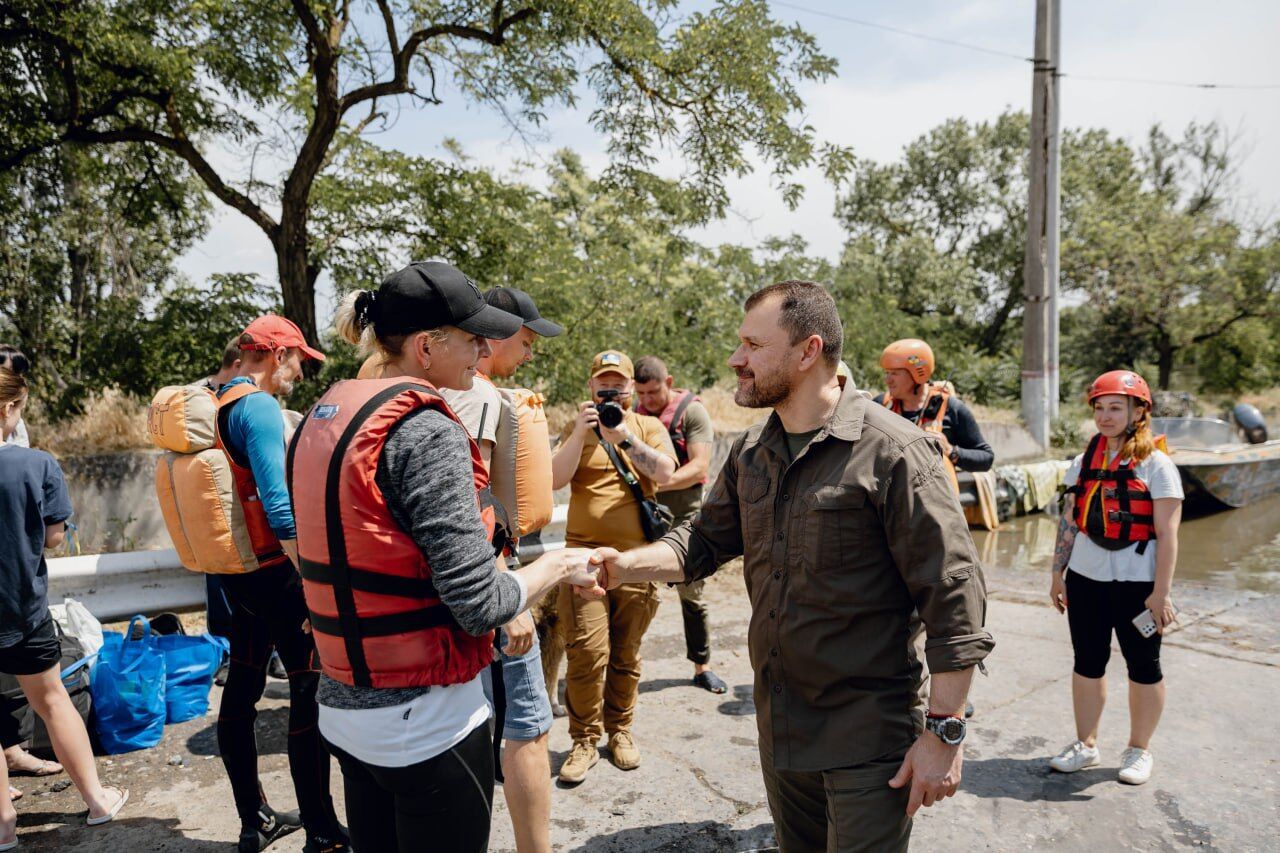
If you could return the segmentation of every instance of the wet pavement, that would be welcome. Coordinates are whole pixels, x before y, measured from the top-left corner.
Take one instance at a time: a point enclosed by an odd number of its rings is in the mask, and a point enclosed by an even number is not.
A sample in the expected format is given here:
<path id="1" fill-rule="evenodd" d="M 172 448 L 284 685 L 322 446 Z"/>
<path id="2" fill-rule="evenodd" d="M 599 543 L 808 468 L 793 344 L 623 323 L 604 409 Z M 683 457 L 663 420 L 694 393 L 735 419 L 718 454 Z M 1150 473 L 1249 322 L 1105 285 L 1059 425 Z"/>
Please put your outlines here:
<path id="1" fill-rule="evenodd" d="M 1073 738 L 1070 696 L 1071 652 L 1064 618 L 1047 606 L 1047 560 L 1052 549 L 1052 519 L 1021 519 L 993 535 L 974 534 L 987 562 L 991 600 L 987 622 L 997 641 L 986 678 L 977 677 L 973 695 L 978 712 L 971 724 L 962 792 L 916 819 L 914 849 L 933 851 L 1004 850 L 1274 850 L 1280 831 L 1280 749 L 1267 715 L 1280 705 L 1280 593 L 1277 589 L 1280 502 L 1186 524 L 1176 593 L 1183 612 L 1181 627 L 1165 639 L 1164 665 L 1171 698 L 1153 747 L 1156 763 L 1152 782 L 1138 788 L 1120 785 L 1114 778 L 1127 733 L 1123 664 L 1113 655 L 1111 694 L 1100 737 L 1103 765 L 1068 777 L 1049 770 L 1046 759 Z M 582 786 L 553 790 L 552 839 L 557 851 L 746 851 L 774 844 L 760 775 L 745 637 L 748 609 L 740 573 L 727 569 L 708 583 L 716 670 L 732 686 L 729 695 L 714 696 L 691 686 L 676 593 L 663 589 L 663 603 L 643 646 L 644 670 L 635 734 L 644 759 L 640 768 L 623 774 L 602 758 Z M 29 795 L 18 803 L 21 851 L 220 851 L 233 849 L 236 820 L 218 757 L 211 716 L 169 728 L 159 749 L 99 760 L 106 780 L 131 787 L 134 796 L 117 824 L 89 830 L 74 790 L 51 792 L 53 780 L 15 779 Z M 285 759 L 286 686 L 272 681 L 259 715 L 263 785 L 273 803 L 287 808 L 294 803 Z M 492 850 L 512 850 L 511 831 L 500 788 L 495 797 Z M 564 718 L 552 731 L 553 769 L 570 747 Z M 298 852 L 304 841 L 295 834 L 270 849 Z M 334 792 L 342 814 L 341 776 L 334 765 Z"/>

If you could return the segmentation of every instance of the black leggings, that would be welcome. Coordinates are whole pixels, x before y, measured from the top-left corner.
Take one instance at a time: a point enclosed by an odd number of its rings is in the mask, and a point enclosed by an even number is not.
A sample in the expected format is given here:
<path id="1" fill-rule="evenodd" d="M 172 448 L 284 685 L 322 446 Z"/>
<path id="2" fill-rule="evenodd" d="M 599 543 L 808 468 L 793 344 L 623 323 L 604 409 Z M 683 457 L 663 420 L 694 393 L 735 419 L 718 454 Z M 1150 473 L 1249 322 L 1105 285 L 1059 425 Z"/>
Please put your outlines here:
<path id="1" fill-rule="evenodd" d="M 1139 684 L 1155 684 L 1163 680 L 1159 657 L 1162 636 L 1158 633 L 1149 638 L 1143 637 L 1131 621 L 1146 608 L 1145 600 L 1154 590 L 1153 582 L 1100 582 L 1068 570 L 1065 579 L 1068 605 L 1067 613 L 1074 654 L 1074 672 L 1084 677 L 1095 679 L 1104 677 L 1111 652 L 1111 638 L 1114 631 L 1127 665 L 1129 680 Z"/>
<path id="2" fill-rule="evenodd" d="M 225 575 L 221 580 L 231 606 L 230 664 L 217 724 L 218 745 L 231 785 L 238 814 L 244 826 L 258 826 L 258 808 L 263 801 L 258 778 L 258 755 L 255 729 L 256 705 L 265 690 L 267 664 L 274 646 L 288 672 L 290 693 L 287 747 L 290 770 L 303 823 L 309 831 L 331 837 L 338 826 L 330 791 L 330 761 L 318 729 L 318 660 L 312 638 L 301 628 L 308 615 L 299 576 L 289 564 L 241 575 Z"/>
<path id="3" fill-rule="evenodd" d="M 353 850 L 386 853 L 431 853 L 482 853 L 488 848 L 494 783 L 494 770 L 489 725 L 479 725 L 456 747 L 427 760 L 410 766 L 390 768 L 367 764 L 330 743 L 328 748 L 338 760 L 342 769 L 350 836 Z"/>

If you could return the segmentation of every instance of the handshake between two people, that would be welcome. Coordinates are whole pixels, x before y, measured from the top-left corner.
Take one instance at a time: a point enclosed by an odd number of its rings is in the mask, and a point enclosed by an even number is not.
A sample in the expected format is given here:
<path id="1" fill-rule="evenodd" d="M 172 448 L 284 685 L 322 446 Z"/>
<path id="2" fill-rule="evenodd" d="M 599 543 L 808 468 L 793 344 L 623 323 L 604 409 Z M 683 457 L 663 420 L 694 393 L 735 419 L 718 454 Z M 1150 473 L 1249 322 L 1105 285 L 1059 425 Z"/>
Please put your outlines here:
<path id="1" fill-rule="evenodd" d="M 574 593 L 586 600 L 598 600 L 604 597 L 608 590 L 615 588 L 622 582 L 621 573 L 626 565 L 626 556 L 613 548 L 567 548 L 555 553 L 561 564 L 564 582 L 574 587 Z"/>

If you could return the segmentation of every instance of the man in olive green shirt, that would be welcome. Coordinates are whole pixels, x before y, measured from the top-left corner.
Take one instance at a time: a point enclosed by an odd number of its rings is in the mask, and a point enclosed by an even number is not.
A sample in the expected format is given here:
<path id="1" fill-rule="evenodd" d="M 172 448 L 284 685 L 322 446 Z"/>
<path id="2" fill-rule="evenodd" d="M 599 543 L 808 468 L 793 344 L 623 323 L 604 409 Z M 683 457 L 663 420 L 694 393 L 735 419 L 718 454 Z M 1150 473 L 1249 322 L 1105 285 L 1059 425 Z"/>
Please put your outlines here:
<path id="1" fill-rule="evenodd" d="M 765 288 L 748 299 L 738 347 L 729 362 L 738 375 L 737 404 L 775 410 L 768 420 L 737 439 L 698 517 L 656 543 L 624 553 L 601 547 L 590 559 L 600 567 L 599 587 L 583 594 L 596 597 L 619 583 L 697 580 L 740 555 L 752 610 L 748 635 L 763 777 L 781 851 L 906 850 L 914 812 L 955 793 L 962 773 L 963 709 L 973 672 L 994 646 L 985 627 L 985 586 L 974 547 L 935 439 L 869 400 L 835 375 L 843 336 L 835 303 L 820 284 L 790 280 Z M 930 679 L 927 715 L 919 693 L 924 671 L 913 640 L 922 624 Z"/>
<path id="2" fill-rule="evenodd" d="M 668 431 L 680 466 L 667 483 L 659 488 L 659 498 L 673 513 L 675 527 L 694 518 L 702 506 L 704 489 L 713 453 L 714 431 L 710 415 L 702 403 L 692 391 L 676 388 L 665 362 L 655 355 L 641 357 L 635 364 L 635 391 L 638 413 L 656 416 Z M 715 694 L 726 694 L 728 685 L 710 669 L 711 648 L 708 610 L 704 597 L 705 580 L 698 580 L 677 585 L 681 605 L 688 659 L 694 664 L 693 683 Z"/>

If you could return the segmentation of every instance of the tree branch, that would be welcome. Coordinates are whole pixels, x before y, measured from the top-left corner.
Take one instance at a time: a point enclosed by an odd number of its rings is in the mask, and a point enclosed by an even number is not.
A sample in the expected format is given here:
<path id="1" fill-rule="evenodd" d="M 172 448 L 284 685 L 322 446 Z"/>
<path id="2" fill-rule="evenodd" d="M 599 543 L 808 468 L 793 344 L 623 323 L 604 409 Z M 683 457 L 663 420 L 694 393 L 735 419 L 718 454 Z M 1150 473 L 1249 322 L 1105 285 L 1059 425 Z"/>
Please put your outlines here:
<path id="1" fill-rule="evenodd" d="M 476 27 L 458 24 L 440 24 L 414 32 L 394 55 L 393 78 L 357 88 L 341 98 L 339 104 L 339 113 L 344 114 L 353 107 L 372 98 L 405 93 L 410 89 L 410 63 L 420 47 L 429 41 L 441 36 L 450 35 L 463 39 L 483 42 L 496 47 L 505 44 L 507 30 L 538 12 L 534 7 L 525 7 L 503 18 L 498 18 L 502 5 L 499 1 L 494 8 L 494 22 L 492 30 L 487 31 Z M 384 9 L 384 22 L 389 13 Z M 393 26 L 388 22 L 388 30 L 394 30 Z M 383 9 L 384 3 L 379 1 L 379 7 Z"/>

